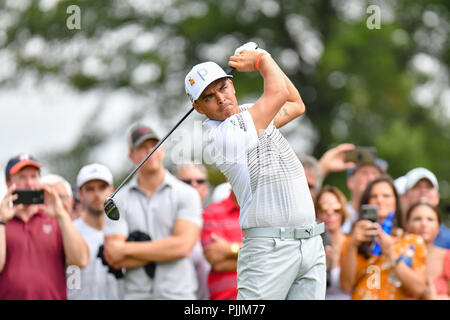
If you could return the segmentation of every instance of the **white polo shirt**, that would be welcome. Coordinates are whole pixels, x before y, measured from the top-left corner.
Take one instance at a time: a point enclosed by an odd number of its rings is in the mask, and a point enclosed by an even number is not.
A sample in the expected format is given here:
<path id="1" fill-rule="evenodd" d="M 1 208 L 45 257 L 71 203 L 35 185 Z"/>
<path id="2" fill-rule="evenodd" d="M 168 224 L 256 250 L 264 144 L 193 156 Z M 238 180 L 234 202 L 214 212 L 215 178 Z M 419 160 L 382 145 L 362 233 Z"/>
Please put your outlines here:
<path id="1" fill-rule="evenodd" d="M 220 171 L 228 178 L 241 208 L 239 221 L 242 229 L 254 227 L 299 227 L 311 225 L 315 222 L 315 214 L 313 202 L 309 191 L 303 166 L 282 134 L 271 122 L 262 135 L 258 137 L 254 122 L 248 110 L 253 104 L 240 105 L 242 112 L 231 116 L 223 121 L 219 121 L 208 119 L 203 122 L 208 131 L 210 153 Z"/>

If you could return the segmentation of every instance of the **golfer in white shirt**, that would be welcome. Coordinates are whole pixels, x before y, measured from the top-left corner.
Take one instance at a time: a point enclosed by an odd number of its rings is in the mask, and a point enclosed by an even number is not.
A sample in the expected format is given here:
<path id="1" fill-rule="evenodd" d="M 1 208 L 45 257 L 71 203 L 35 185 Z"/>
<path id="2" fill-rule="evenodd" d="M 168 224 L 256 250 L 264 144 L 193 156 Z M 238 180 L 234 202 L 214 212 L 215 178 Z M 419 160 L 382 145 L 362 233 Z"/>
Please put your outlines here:
<path id="1" fill-rule="evenodd" d="M 203 122 L 208 131 L 216 165 L 229 180 L 241 208 L 239 222 L 246 235 L 238 257 L 238 299 L 324 299 L 326 286 L 325 255 L 321 236 L 325 226 L 315 224 L 315 211 L 302 165 L 286 140 L 278 129 L 304 112 L 305 107 L 298 91 L 269 54 L 251 42 L 237 49 L 227 64 L 240 72 L 259 71 L 264 81 L 264 93 L 254 104 L 239 105 L 236 98 L 234 85 L 227 74 L 215 62 L 207 62 L 195 65 L 185 78 L 185 89 L 196 111 L 209 117 Z"/>

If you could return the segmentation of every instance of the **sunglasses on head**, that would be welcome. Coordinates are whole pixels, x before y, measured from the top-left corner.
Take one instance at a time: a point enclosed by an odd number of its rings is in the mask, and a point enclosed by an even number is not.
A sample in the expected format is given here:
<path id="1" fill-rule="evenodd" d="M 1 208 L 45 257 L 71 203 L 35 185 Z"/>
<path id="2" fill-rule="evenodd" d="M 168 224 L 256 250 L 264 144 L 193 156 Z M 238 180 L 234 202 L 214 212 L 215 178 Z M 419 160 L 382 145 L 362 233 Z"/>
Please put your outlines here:
<path id="1" fill-rule="evenodd" d="M 196 182 L 198 184 L 202 184 L 206 183 L 206 179 L 183 179 L 182 181 L 188 184 L 193 184 L 191 183 Z"/>

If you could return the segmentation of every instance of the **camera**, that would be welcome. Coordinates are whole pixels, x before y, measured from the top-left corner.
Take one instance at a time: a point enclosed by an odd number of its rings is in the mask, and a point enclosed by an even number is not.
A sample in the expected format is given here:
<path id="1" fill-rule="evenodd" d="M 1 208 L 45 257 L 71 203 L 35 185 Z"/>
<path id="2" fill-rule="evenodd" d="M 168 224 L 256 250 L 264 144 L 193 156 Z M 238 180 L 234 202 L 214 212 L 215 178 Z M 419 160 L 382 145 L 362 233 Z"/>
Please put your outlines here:
<path id="1" fill-rule="evenodd" d="M 364 204 L 366 205 L 361 205 L 360 210 L 360 220 L 368 220 L 372 222 L 378 222 L 378 220 L 377 207 L 372 205 Z"/>
<path id="2" fill-rule="evenodd" d="M 368 220 L 372 222 L 378 222 L 377 207 L 372 205 L 365 204 L 360 206 L 360 219 L 358 220 Z M 376 243 L 372 240 L 373 241 L 365 242 L 359 245 L 358 249 L 358 253 L 362 254 L 366 260 L 367 259 L 372 255 L 372 254 L 375 244 Z"/>
<path id="3" fill-rule="evenodd" d="M 360 164 L 368 164 L 373 163 L 375 159 L 376 149 L 375 147 L 364 147 L 358 146 L 360 147 L 357 147 L 353 150 L 347 151 L 345 154 L 345 162 L 352 162 Z"/>
<path id="4" fill-rule="evenodd" d="M 43 204 L 44 202 L 44 192 L 41 188 L 41 190 L 16 190 L 13 194 L 13 195 L 17 193 L 18 197 L 17 199 L 13 201 L 13 204 L 22 204 L 26 205 L 37 204 Z"/>

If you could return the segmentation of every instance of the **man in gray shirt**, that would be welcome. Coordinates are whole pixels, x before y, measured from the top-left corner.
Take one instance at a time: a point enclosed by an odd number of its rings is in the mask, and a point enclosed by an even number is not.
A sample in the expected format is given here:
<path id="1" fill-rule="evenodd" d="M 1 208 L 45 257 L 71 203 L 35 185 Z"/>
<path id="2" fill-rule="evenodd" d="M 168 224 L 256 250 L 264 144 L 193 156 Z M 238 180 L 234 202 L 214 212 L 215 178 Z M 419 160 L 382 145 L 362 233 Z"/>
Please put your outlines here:
<path id="1" fill-rule="evenodd" d="M 201 209 L 201 200 L 196 190 L 172 176 L 163 166 L 164 148 L 160 147 L 145 163 L 138 172 L 136 177 L 129 182 L 114 198 L 122 217 L 117 221 L 107 219 L 104 230 L 105 236 L 105 257 L 108 263 L 116 269 L 126 268 L 125 279 L 125 299 L 195 299 L 197 284 L 195 268 L 189 256 L 199 236 L 202 224 Z M 128 135 L 129 157 L 134 164 L 139 164 L 158 142 L 159 138 L 151 128 L 139 124 L 132 127 Z M 147 241 L 127 241 L 128 236 L 139 231 L 152 239 Z"/>

